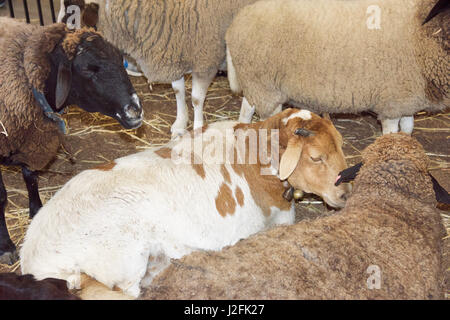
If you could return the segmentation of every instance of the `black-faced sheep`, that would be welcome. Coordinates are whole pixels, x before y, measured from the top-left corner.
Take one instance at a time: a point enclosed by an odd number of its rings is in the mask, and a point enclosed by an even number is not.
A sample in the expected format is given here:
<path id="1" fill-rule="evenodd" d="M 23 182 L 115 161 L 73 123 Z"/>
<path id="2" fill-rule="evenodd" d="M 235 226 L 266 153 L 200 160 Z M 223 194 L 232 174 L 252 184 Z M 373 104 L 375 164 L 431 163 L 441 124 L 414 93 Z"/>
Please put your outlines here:
<path id="1" fill-rule="evenodd" d="M 108 165 L 97 169 L 84 171 L 72 179 L 47 202 L 30 224 L 20 253 L 22 273 L 31 274 L 38 279 L 51 277 L 65 279 L 74 287 L 79 287 L 81 273 L 87 274 L 110 288 L 116 286 L 129 295 L 138 297 L 141 286 L 149 282 L 168 265 L 170 258 L 178 258 L 195 250 L 218 250 L 252 234 L 275 225 L 294 223 L 295 206 L 283 198 L 286 183 L 292 187 L 322 196 L 327 203 L 336 207 L 343 207 L 350 186 L 335 186 L 336 175 L 347 166 L 342 149 L 342 137 L 330 121 L 304 110 L 289 109 L 265 121 L 248 125 L 230 121 L 218 122 L 183 136 L 177 141 L 116 160 Z"/>
<path id="2" fill-rule="evenodd" d="M 63 135 L 60 130 L 65 131 L 65 123 L 59 114 L 67 105 L 77 105 L 89 112 L 99 112 L 117 119 L 125 128 L 137 128 L 142 122 L 142 107 L 123 66 L 122 57 L 119 51 L 92 30 L 83 29 L 75 31 L 69 31 L 64 24 L 56 24 L 45 27 L 34 26 L 21 23 L 9 18 L 0 18 L 0 165 L 22 166 L 23 176 L 29 193 L 30 217 L 34 216 L 41 206 L 41 201 L 39 197 L 36 171 L 43 169 L 54 157 L 62 141 Z M 4 216 L 7 197 L 0 171 L 0 263 L 12 263 L 15 247 L 9 237 Z"/>
<path id="3" fill-rule="evenodd" d="M 449 60 L 450 10 L 438 10 L 429 17 L 443 11 L 426 24 L 422 24 L 433 7 L 442 3 L 448 8 L 450 1 L 424 0 L 380 0 L 375 3 L 371 0 L 339 1 L 332 0 L 294 1 L 262 1 L 241 10 L 226 33 L 228 74 L 232 91 L 243 91 L 244 97 L 242 104 L 240 121 L 249 122 L 255 109 L 264 118 L 271 115 L 284 101 L 297 104 L 317 112 L 355 113 L 370 111 L 376 112 L 382 123 L 383 133 L 398 132 L 400 127 L 401 131 L 411 133 L 414 126 L 414 113 L 420 110 L 441 110 L 450 106 Z"/>
<path id="4" fill-rule="evenodd" d="M 58 279 L 52 279 L 50 278 L 39 281 L 35 280 L 33 276 L 29 275 L 20 276 L 13 273 L 0 274 L 0 300 L 79 300 L 79 298 L 69 292 L 66 281 Z"/>
<path id="5" fill-rule="evenodd" d="M 219 69 L 225 62 L 226 53 L 225 46 L 225 33 L 233 18 L 240 9 L 249 4 L 253 3 L 258 0 L 211 0 L 207 1 L 197 0 L 187 0 L 183 1 L 173 0 L 149 0 L 145 1 L 125 0 L 100 0 L 99 19 L 98 27 L 108 40 L 135 59 L 150 82 L 158 82 L 171 83 L 176 95 L 177 105 L 177 118 L 171 129 L 173 136 L 185 134 L 189 117 L 185 97 L 185 86 L 184 75 L 192 71 L 192 102 L 194 110 L 194 130 L 203 126 L 203 107 L 208 87 Z"/>
<path id="6" fill-rule="evenodd" d="M 443 298 L 442 241 L 445 231 L 440 214 L 434 207 L 436 202 L 431 180 L 427 171 L 429 161 L 421 145 L 411 137 L 403 133 L 384 135 L 363 152 L 363 165 L 355 181 L 353 191 L 342 211 L 332 216 L 312 221 L 304 221 L 292 226 L 282 226 L 257 234 L 219 252 L 195 252 L 179 260 L 174 260 L 168 268 L 157 276 L 141 298 L 146 299 L 437 299 Z"/>

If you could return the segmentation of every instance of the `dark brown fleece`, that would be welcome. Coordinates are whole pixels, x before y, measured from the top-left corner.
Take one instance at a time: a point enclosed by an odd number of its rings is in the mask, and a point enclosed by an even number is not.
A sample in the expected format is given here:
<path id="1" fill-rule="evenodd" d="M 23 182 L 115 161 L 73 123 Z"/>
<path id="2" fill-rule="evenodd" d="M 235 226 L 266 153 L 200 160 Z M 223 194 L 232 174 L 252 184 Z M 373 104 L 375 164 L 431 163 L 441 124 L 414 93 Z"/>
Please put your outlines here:
<path id="1" fill-rule="evenodd" d="M 24 163 L 32 170 L 40 170 L 50 162 L 56 154 L 62 139 L 62 137 L 56 124 L 44 116 L 42 109 L 37 105 L 32 93 L 32 86 L 43 93 L 45 86 L 45 82 L 50 72 L 50 63 L 47 56 L 64 37 L 63 46 L 69 58 L 73 58 L 75 54 L 75 49 L 81 38 L 80 34 L 91 31 L 84 30 L 75 32 L 69 32 L 64 24 L 55 24 L 44 27 L 31 26 L 8 18 L 0 18 L 0 148 L 0 159 L 7 158 L 14 163 Z"/>
<path id="2" fill-rule="evenodd" d="M 435 202 L 431 183 L 426 171 L 427 158 L 418 142 L 406 135 L 392 134 L 380 138 L 363 153 L 364 164 L 355 182 L 354 191 L 343 210 L 338 214 L 318 220 L 302 222 L 292 226 L 282 226 L 253 236 L 219 252 L 196 252 L 174 262 L 153 281 L 152 285 L 144 292 L 142 299 L 439 299 L 443 298 L 441 259 L 441 242 L 444 230 L 440 215 L 434 207 Z M 367 273 L 369 266 L 379 266 L 381 273 L 381 289 L 368 289 L 367 281 L 371 274 Z"/>
<path id="3" fill-rule="evenodd" d="M 80 299 L 70 293 L 67 287 L 67 282 L 63 280 L 50 278 L 39 281 L 35 280 L 32 275 L 17 275 L 13 273 L 4 273 L 0 275 L 0 300 L 78 300 Z"/>

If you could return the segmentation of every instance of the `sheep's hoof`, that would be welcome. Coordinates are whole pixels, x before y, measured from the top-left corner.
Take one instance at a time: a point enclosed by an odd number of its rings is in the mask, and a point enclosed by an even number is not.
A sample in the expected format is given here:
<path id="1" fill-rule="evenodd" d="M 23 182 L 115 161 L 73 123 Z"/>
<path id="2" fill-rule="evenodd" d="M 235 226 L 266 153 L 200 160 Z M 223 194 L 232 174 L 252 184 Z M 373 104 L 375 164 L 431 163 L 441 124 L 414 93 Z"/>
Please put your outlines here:
<path id="1" fill-rule="evenodd" d="M 29 215 L 30 219 L 33 219 L 34 217 L 42 207 L 42 202 L 41 204 L 40 198 L 37 202 L 33 202 L 29 204 L 30 211 Z"/>
<path id="2" fill-rule="evenodd" d="M 0 250 L 0 264 L 12 265 L 19 260 L 19 255 L 16 249 L 15 251 L 2 253 Z"/>
<path id="3" fill-rule="evenodd" d="M 5 238 L 7 239 L 0 239 L 0 264 L 4 264 L 11 265 L 15 263 L 18 260 L 19 256 L 16 247 L 9 237 Z"/>

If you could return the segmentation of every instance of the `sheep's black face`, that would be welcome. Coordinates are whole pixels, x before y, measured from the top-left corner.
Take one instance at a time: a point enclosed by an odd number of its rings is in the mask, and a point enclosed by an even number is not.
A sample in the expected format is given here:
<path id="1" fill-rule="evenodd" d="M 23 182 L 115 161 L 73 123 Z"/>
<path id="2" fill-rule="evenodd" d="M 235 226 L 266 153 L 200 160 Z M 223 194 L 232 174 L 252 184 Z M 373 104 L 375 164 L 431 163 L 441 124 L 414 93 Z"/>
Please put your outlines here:
<path id="1" fill-rule="evenodd" d="M 76 56 L 73 61 L 71 66 L 72 74 L 72 87 L 67 101 L 71 104 L 75 104 L 89 112 L 99 112 L 115 119 L 123 126 L 128 129 L 137 128 L 142 124 L 143 116 L 143 111 L 138 97 L 130 81 L 123 65 L 123 59 L 118 49 L 113 46 L 98 36 L 92 36 L 83 40 L 78 47 Z"/>

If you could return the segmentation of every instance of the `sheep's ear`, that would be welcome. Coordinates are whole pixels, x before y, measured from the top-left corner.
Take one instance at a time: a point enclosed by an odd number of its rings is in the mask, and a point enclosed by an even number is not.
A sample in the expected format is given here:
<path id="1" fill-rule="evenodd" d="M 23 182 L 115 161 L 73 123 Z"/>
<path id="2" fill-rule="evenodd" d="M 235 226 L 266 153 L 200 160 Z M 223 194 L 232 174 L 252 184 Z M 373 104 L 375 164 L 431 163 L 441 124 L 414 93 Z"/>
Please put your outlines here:
<path id="1" fill-rule="evenodd" d="M 60 110 L 64 103 L 66 101 L 70 91 L 72 80 L 72 75 L 71 66 L 70 62 L 66 61 L 60 63 L 58 69 L 57 81 L 56 90 L 56 99 L 55 101 L 57 110 Z"/>
<path id="2" fill-rule="evenodd" d="M 84 25 L 90 28 L 95 28 L 93 29 L 97 30 L 97 25 L 99 18 L 99 5 L 96 3 L 91 3 L 87 4 L 83 12 L 82 17 L 82 21 Z"/>
<path id="3" fill-rule="evenodd" d="M 297 166 L 301 156 L 303 144 L 301 139 L 290 139 L 286 150 L 283 154 L 281 158 L 280 165 L 280 180 L 284 180 L 288 179 L 293 172 Z"/>
<path id="4" fill-rule="evenodd" d="M 436 196 L 436 200 L 441 203 L 446 204 L 450 204 L 450 196 L 449 194 L 439 183 L 430 173 L 429 175 L 432 181 L 434 191 Z"/>
<path id="5" fill-rule="evenodd" d="M 424 25 L 431 20 L 436 16 L 445 11 L 450 9 L 450 1 L 448 0 L 439 0 L 432 9 L 427 17 L 424 21 L 422 25 Z"/>
<path id="6" fill-rule="evenodd" d="M 331 122 L 331 119 L 330 114 L 325 112 L 326 113 L 322 113 L 322 118 L 327 119 L 325 120 L 330 120 Z"/>

